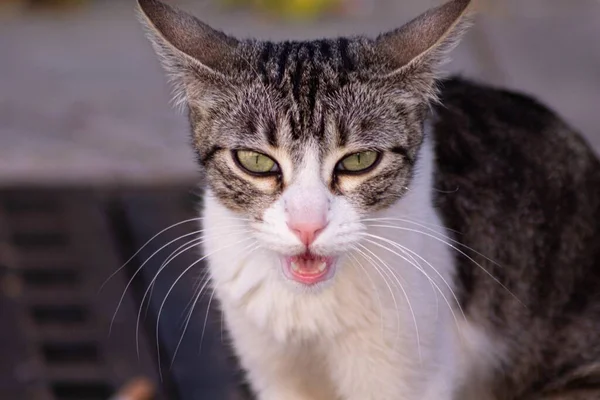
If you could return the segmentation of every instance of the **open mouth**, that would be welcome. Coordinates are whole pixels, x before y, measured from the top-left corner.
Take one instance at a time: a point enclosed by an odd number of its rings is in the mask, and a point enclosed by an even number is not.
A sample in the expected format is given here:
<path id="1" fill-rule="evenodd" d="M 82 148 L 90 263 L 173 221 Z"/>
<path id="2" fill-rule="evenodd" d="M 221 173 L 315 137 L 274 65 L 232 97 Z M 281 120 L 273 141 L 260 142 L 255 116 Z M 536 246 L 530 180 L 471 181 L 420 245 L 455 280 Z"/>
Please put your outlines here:
<path id="1" fill-rule="evenodd" d="M 334 263 L 335 259 L 332 257 L 317 256 L 308 252 L 301 255 L 290 257 L 286 257 L 282 260 L 284 273 L 287 278 L 306 285 L 313 285 L 327 280 L 331 278 L 335 272 Z"/>

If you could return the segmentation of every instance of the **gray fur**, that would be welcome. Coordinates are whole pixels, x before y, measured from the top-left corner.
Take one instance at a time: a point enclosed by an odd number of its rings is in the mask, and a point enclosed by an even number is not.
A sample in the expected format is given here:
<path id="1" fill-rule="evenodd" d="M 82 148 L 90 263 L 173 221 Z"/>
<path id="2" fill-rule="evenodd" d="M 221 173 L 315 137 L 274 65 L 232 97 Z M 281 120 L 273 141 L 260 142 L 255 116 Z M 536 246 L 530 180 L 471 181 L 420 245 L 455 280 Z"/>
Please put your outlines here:
<path id="1" fill-rule="evenodd" d="M 436 197 L 446 226 L 461 233 L 455 238 L 497 262 L 500 266 L 474 254 L 474 258 L 501 282 L 504 288 L 471 263 L 457 256 L 461 303 L 469 319 L 497 334 L 509 349 L 505 362 L 486 386 L 496 399 L 567 400 L 600 399 L 600 164 L 583 140 L 551 112 L 528 97 L 484 87 L 457 79 L 435 83 L 436 70 L 467 25 L 464 16 L 469 0 L 455 0 L 429 12 L 401 28 L 374 39 L 360 37 L 277 43 L 235 39 L 216 31 L 192 17 L 154 0 L 140 0 L 142 16 L 154 45 L 175 82 L 177 100 L 188 106 L 193 135 L 193 144 L 212 190 L 228 208 L 257 220 L 286 187 L 285 177 L 268 176 L 270 190 L 261 190 L 233 172 L 226 161 L 232 149 L 285 149 L 295 164 L 300 162 L 309 145 L 317 146 L 321 157 L 342 146 L 378 150 L 392 161 L 383 171 L 350 192 L 342 192 L 332 175 L 330 185 L 332 192 L 345 197 L 365 214 L 390 206 L 403 195 L 412 177 L 414 161 L 423 139 L 423 124 L 434 107 L 433 130 L 436 159 Z"/>
<path id="2" fill-rule="evenodd" d="M 553 395 L 558 399 L 600 399 L 600 237 L 600 163 L 583 139 L 553 113 L 529 97 L 510 92 L 486 88 L 461 80 L 443 81 L 441 102 L 445 105 L 436 107 L 435 137 L 438 168 L 436 183 L 438 202 L 447 226 L 460 232 L 456 239 L 476 249 L 497 263 L 476 255 L 475 259 L 501 282 L 514 296 L 494 282 L 485 272 L 459 256 L 459 282 L 462 286 L 462 303 L 469 317 L 496 333 L 509 346 L 508 358 L 491 384 L 499 399 L 535 399 Z M 569 396 L 568 390 L 590 390 L 588 397 Z"/>
<path id="3" fill-rule="evenodd" d="M 390 205 L 403 194 L 411 176 L 411 167 L 422 139 L 422 123 L 435 92 L 433 72 L 466 26 L 461 17 L 470 1 L 457 0 L 410 23 L 404 28 L 370 39 L 361 37 L 278 43 L 236 40 L 214 30 L 192 17 L 154 0 L 140 1 L 142 19 L 148 28 L 149 35 L 168 72 L 174 79 L 177 102 L 184 100 L 188 106 L 192 124 L 194 145 L 213 191 L 227 206 L 236 211 L 249 211 L 257 219 L 285 187 L 285 182 L 273 176 L 273 190 L 268 193 L 258 191 L 255 187 L 231 172 L 224 161 L 231 149 L 263 149 L 268 146 L 286 149 L 295 161 L 300 161 L 309 142 L 317 142 L 322 156 L 341 145 L 384 151 L 394 160 L 382 174 L 367 181 L 351 193 L 343 193 L 365 213 Z M 392 51 L 394 47 L 412 42 L 416 45 L 401 47 L 401 58 Z M 333 192 L 340 194 L 335 176 L 330 183 Z M 417 46 L 422 40 L 428 46 Z"/>

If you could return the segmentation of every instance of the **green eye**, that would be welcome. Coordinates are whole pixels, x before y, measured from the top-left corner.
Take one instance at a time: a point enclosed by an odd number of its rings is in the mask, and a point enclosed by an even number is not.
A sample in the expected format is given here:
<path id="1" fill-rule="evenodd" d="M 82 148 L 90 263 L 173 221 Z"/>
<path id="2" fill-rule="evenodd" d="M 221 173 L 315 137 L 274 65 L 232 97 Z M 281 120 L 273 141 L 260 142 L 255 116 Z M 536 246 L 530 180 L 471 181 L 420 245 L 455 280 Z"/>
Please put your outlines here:
<path id="1" fill-rule="evenodd" d="M 274 160 L 263 154 L 248 150 L 239 150 L 235 152 L 235 156 L 240 165 L 250 173 L 259 174 L 267 174 L 279 172 L 278 166 Z"/>
<path id="2" fill-rule="evenodd" d="M 379 157 L 379 153 L 372 151 L 365 151 L 352 154 L 342 159 L 338 165 L 337 169 L 341 171 L 352 172 L 360 172 L 365 171 L 374 166 L 377 161 Z"/>

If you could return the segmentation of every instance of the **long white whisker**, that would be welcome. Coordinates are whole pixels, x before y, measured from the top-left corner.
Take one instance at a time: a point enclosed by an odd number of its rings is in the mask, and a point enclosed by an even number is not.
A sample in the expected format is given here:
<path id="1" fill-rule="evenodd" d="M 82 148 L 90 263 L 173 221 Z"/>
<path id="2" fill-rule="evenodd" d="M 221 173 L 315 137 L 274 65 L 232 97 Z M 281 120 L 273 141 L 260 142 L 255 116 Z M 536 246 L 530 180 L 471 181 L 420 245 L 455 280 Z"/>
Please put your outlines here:
<path id="1" fill-rule="evenodd" d="M 368 225 L 374 227 L 378 227 L 394 229 L 403 230 L 418 233 L 432 238 L 452 248 L 461 254 L 476 265 L 483 271 L 492 279 L 508 292 L 508 293 L 524 307 L 527 308 L 527 306 L 513 293 L 493 275 L 471 257 L 463 251 L 455 246 L 435 236 L 428 233 L 413 229 L 409 228 L 390 225 Z"/>
<path id="2" fill-rule="evenodd" d="M 195 308 L 203 292 L 208 285 L 211 280 L 209 277 L 202 286 L 195 296 L 192 297 L 193 303 L 191 303 L 191 308 L 186 319 L 182 334 L 178 342 L 175 350 L 172 357 L 170 365 L 170 369 L 172 369 L 175 359 L 189 325 L 192 316 Z M 208 315 L 209 310 L 211 302 L 215 292 L 213 288 L 213 292 L 211 296 L 207 310 L 205 321 Z M 245 250 L 255 245 L 254 242 L 242 250 Z M 203 330 L 202 338 L 204 335 L 204 330 L 206 326 L 206 321 Z M 209 273 L 208 268 L 204 275 L 206 276 Z M 252 249 L 259 248 L 257 246 Z M 215 281 L 215 288 L 217 286 Z"/>
<path id="3" fill-rule="evenodd" d="M 190 244 L 192 242 L 186 242 L 173 251 L 163 262 L 160 267 L 157 273 L 160 273 L 165 265 L 170 263 L 172 259 L 177 257 L 183 252 L 189 250 L 189 247 L 182 251 L 178 251 Z M 150 293 L 148 297 L 148 301 L 149 303 L 152 296 L 153 291 L 154 283 L 148 287 L 151 288 Z M 236 232 L 237 233 L 245 234 L 246 233 L 252 232 L 252 230 L 245 230 Z M 214 237 L 218 235 L 218 236 L 227 235 L 227 233 L 215 233 Z M 207 238 L 209 236 L 204 236 L 197 239 Z M 221 227 L 224 228 L 229 228 L 233 226 Z M 197 243 L 200 244 L 202 243 Z"/>
<path id="4" fill-rule="evenodd" d="M 375 290 L 375 294 L 378 302 L 380 318 L 381 332 L 383 338 L 384 327 L 383 314 L 383 307 L 380 296 L 379 295 L 377 286 L 367 271 L 357 258 L 353 253 L 349 252 L 348 255 L 352 257 L 359 267 L 367 277 Z"/>
<path id="5" fill-rule="evenodd" d="M 186 315 L 185 319 L 186 319 L 194 305 L 194 300 L 199 291 L 203 287 L 207 280 L 210 280 L 209 274 L 210 272 L 207 267 L 205 269 L 197 280 L 197 283 L 193 286 L 196 286 L 194 290 L 193 294 L 183 310 L 180 318 L 184 318 L 184 315 Z"/>
<path id="6" fill-rule="evenodd" d="M 121 305 L 126 295 L 128 290 L 132 284 L 136 277 L 147 263 L 157 254 L 165 248 L 177 241 L 189 236 L 196 235 L 203 232 L 203 230 L 197 230 L 178 237 L 170 241 L 161 247 L 153 253 L 138 267 L 129 280 L 126 285 L 120 298 L 115 311 L 111 320 L 109 328 L 109 336 L 112 331 L 112 327 Z M 141 308 L 144 303 L 143 301 L 139 304 Z"/>
<path id="7" fill-rule="evenodd" d="M 497 266 L 501 268 L 503 266 L 492 259 L 481 253 L 469 246 L 464 244 L 457 240 L 452 238 L 445 234 L 437 231 L 422 224 L 409 219 L 393 218 L 379 218 L 377 219 L 367 219 L 362 221 L 373 221 L 380 220 L 384 221 L 387 220 L 405 222 L 413 224 L 423 228 L 431 232 L 435 233 L 439 235 L 443 238 L 474 253 L 478 255 Z M 449 228 L 443 228 L 446 230 L 450 230 Z"/>
<path id="8" fill-rule="evenodd" d="M 398 284 L 400 289 L 403 293 L 412 316 L 415 328 L 417 339 L 418 351 L 420 360 L 422 361 L 422 357 L 420 343 L 420 336 L 417 322 L 415 313 L 407 293 L 398 278 L 390 267 L 376 254 L 365 246 L 361 244 L 359 244 L 362 248 L 372 254 L 375 258 L 379 260 L 382 265 L 387 268 L 390 273 Z"/>
<path id="9" fill-rule="evenodd" d="M 199 354 L 201 353 L 203 341 L 205 336 L 205 334 L 208 318 L 210 311 L 210 307 L 216 291 L 216 288 L 213 288 L 213 290 L 209 299 L 203 324 L 203 327 L 200 340 L 199 350 Z"/>
<path id="10" fill-rule="evenodd" d="M 169 230 L 181 225 L 192 222 L 200 221 L 206 219 L 202 217 L 197 217 L 195 218 L 187 219 L 171 225 L 163 229 L 147 241 L 120 267 L 109 276 L 101 286 L 98 292 L 100 293 L 108 282 L 115 276 L 124 268 L 145 248 L 155 239 L 162 234 Z M 251 222 L 251 220 L 246 218 L 228 217 L 227 219 L 235 220 L 240 221 Z"/>
<path id="11" fill-rule="evenodd" d="M 375 270 L 380 276 L 387 287 L 392 298 L 394 304 L 396 317 L 396 333 L 399 334 L 400 330 L 400 322 L 399 309 L 397 301 L 395 297 L 394 292 L 388 281 L 389 275 L 387 278 L 387 272 L 385 276 L 379 267 L 378 267 L 373 258 L 357 247 L 352 245 L 352 249 L 358 253 L 375 268 Z M 396 342 L 395 340 L 394 347 L 395 347 Z"/>
<path id="12" fill-rule="evenodd" d="M 405 246 L 398 243 L 394 241 L 377 235 L 366 233 L 361 233 L 362 235 L 374 238 L 385 242 L 397 248 L 402 252 L 408 256 L 411 256 L 407 253 L 409 253 L 415 256 L 421 260 L 429 266 L 444 283 L 449 290 L 452 294 L 455 301 L 457 305 L 460 309 L 463 316 L 466 320 L 466 318 L 460 306 L 460 303 L 451 286 L 441 273 L 428 261 L 417 253 Z M 425 274 L 430 282 L 434 283 L 422 268 L 420 271 Z M 400 257 L 405 258 L 391 250 L 386 248 L 387 250 Z M 443 295 L 443 294 L 440 290 L 439 286 L 436 285 L 438 291 Z M 413 260 L 415 259 L 411 257 Z M 380 244 L 377 245 L 381 246 Z"/>
<path id="13" fill-rule="evenodd" d="M 405 246 L 387 239 L 381 237 L 378 239 L 387 241 L 394 246 L 395 246 L 403 251 L 409 252 L 417 257 L 427 264 L 442 281 L 451 293 L 455 302 L 461 313 L 464 320 L 466 320 L 466 317 L 462 308 L 459 300 L 454 291 L 452 287 L 440 272 L 429 262 L 424 258 L 414 251 Z M 374 238 L 378 235 L 373 235 Z"/>
<path id="14" fill-rule="evenodd" d="M 136 277 L 147 263 L 157 254 L 170 245 L 182 239 L 193 235 L 197 235 L 206 231 L 205 229 L 201 229 L 180 236 L 170 241 L 152 253 L 136 270 L 132 275 L 125 287 L 125 288 L 120 298 L 115 311 L 111 320 L 109 327 L 109 337 L 111 333 L 113 325 L 119 310 L 126 295 L 128 290 Z M 238 227 L 241 225 L 236 225 L 234 226 L 228 226 L 231 227 Z M 140 303 L 140 308 L 145 303 Z M 138 254 L 141 249 L 135 254 Z M 187 220 L 188 223 L 191 220 Z"/>
<path id="15" fill-rule="evenodd" d="M 225 319 L 224 318 L 224 314 L 221 310 L 220 315 L 221 313 L 220 328 L 221 343 L 224 343 L 224 338 L 223 336 Z M 256 247 L 251 249 L 248 255 L 245 256 L 247 257 L 253 252 L 262 247 L 261 246 L 260 244 L 257 244 Z"/>
<path id="16" fill-rule="evenodd" d="M 172 284 L 166 294 L 159 308 L 157 316 L 156 327 L 155 331 L 157 350 L 157 364 L 159 367 L 159 375 L 162 381 L 163 377 L 162 374 L 160 350 L 160 338 L 159 334 L 160 318 L 161 314 L 167 299 L 177 283 L 179 282 L 184 275 L 196 265 L 201 262 L 208 257 L 213 255 L 218 252 L 244 242 L 248 240 L 256 240 L 250 236 L 246 238 L 229 245 L 220 248 L 203 256 L 197 260 L 185 269 Z"/>
<path id="17" fill-rule="evenodd" d="M 419 262 L 411 255 L 406 253 L 405 251 L 401 250 L 406 255 L 400 255 L 394 252 L 391 252 L 401 258 L 408 263 L 413 266 L 427 278 L 429 282 L 435 297 L 436 303 L 436 311 L 439 307 L 439 302 L 436 291 L 435 282 L 431 278 L 421 266 Z M 365 232 L 361 232 L 360 235 L 387 240 L 387 239 L 371 234 Z M 371 242 L 372 243 L 383 248 L 389 251 L 390 250 L 386 248 L 377 243 Z M 410 260 L 406 258 L 408 256 Z M 439 287 L 437 290 L 439 291 Z"/>
<path id="18" fill-rule="evenodd" d="M 199 350 L 199 354 L 200 354 L 202 350 L 202 346 L 205 335 L 208 317 L 211 303 L 216 289 L 216 284 L 210 299 L 209 300 L 205 317 L 200 341 Z M 255 244 L 256 242 L 254 243 L 249 244 L 251 245 L 245 247 L 244 250 L 246 250 L 250 247 L 251 247 L 249 253 L 243 257 L 247 257 L 251 254 L 256 250 L 262 246 Z"/>
<path id="19" fill-rule="evenodd" d="M 438 228 L 442 231 L 450 231 L 458 234 L 462 234 L 458 231 L 454 230 L 448 228 L 443 225 L 426 222 L 419 221 L 408 217 L 401 218 L 385 217 L 381 217 L 377 218 L 371 218 L 361 219 L 360 222 L 382 222 L 397 221 L 410 223 L 421 227 L 450 239 L 445 233 L 438 231 L 432 228 Z"/>
<path id="20" fill-rule="evenodd" d="M 142 305 L 146 298 L 151 287 L 153 287 L 161 271 L 169 265 L 171 261 L 181 254 L 203 243 L 205 239 L 199 238 L 188 241 L 186 244 L 188 246 L 182 250 L 167 262 L 162 265 L 157 271 L 154 277 L 151 281 L 142 298 L 141 303 Z M 137 317 L 136 322 L 136 350 L 138 353 L 138 359 L 139 357 L 139 328 L 141 316 L 141 307 L 139 308 Z"/>
<path id="21" fill-rule="evenodd" d="M 208 236 L 212 236 L 219 237 L 225 235 L 224 233 L 217 235 L 210 235 L 193 239 L 189 241 L 184 244 L 185 248 L 179 251 L 175 254 L 170 256 L 167 260 L 166 259 L 158 270 L 146 289 L 142 298 L 141 303 L 143 305 L 146 299 L 151 288 L 153 288 L 159 276 L 164 269 L 176 258 L 180 255 L 198 246 L 203 243 L 207 240 Z M 139 358 L 139 328 L 142 308 L 140 307 L 137 317 L 136 322 L 136 350 Z M 150 302 L 150 299 L 147 300 Z"/>
<path id="22" fill-rule="evenodd" d="M 168 243 L 156 251 L 146 259 L 142 265 L 135 272 L 129 282 L 133 282 L 135 276 L 144 266 L 151 259 L 160 251 L 174 242 L 184 238 L 184 237 L 204 232 L 200 229 L 199 231 L 195 231 L 172 240 Z M 144 314 L 144 320 L 148 315 L 148 311 L 150 311 L 150 307 L 152 300 L 152 296 L 154 293 L 154 289 L 156 286 L 156 282 L 154 279 L 145 291 L 150 290 L 150 293 L 146 302 L 146 311 Z M 159 267 L 158 271 L 162 271 L 162 269 L 165 265 L 170 263 L 170 257 L 175 253 L 184 247 L 188 245 L 193 241 L 198 239 L 197 237 L 191 241 L 187 241 L 169 254 L 165 260 Z M 140 304 L 140 310 L 144 305 L 143 298 Z M 127 291 L 127 287 L 125 287 L 125 294 Z M 146 297 L 146 293 L 144 291 L 144 298 Z"/>
<path id="23" fill-rule="evenodd" d="M 435 289 L 440 293 L 442 297 L 449 309 L 452 315 L 457 328 L 460 332 L 460 328 L 454 310 L 449 301 L 437 283 L 428 276 L 424 270 L 418 268 L 421 273 L 423 273 Z M 457 304 L 464 318 L 466 319 L 458 301 L 452 289 L 447 282 L 439 272 L 433 268 L 429 262 L 417 254 L 418 253 L 412 252 L 416 255 L 429 265 L 438 275 L 446 284 L 448 288 L 452 293 Z M 387 247 L 366 238 L 367 241 L 384 249 L 400 257 L 408 262 L 404 257 L 393 250 Z M 397 245 L 400 250 L 406 253 L 406 251 L 403 246 L 381 237 L 376 237 L 377 239 L 385 241 L 393 245 Z M 375 236 L 374 234 L 369 236 Z M 409 262 L 413 266 L 415 265 Z M 437 308 L 437 301 L 436 306 Z"/>
<path id="24" fill-rule="evenodd" d="M 207 279 L 198 291 L 196 295 L 192 297 L 193 301 L 191 308 L 186 319 L 182 334 L 178 342 L 172 357 L 170 365 L 170 369 L 172 369 L 175 359 L 188 327 L 194 310 L 196 305 L 198 301 L 205 289 L 208 285 L 211 279 Z"/>

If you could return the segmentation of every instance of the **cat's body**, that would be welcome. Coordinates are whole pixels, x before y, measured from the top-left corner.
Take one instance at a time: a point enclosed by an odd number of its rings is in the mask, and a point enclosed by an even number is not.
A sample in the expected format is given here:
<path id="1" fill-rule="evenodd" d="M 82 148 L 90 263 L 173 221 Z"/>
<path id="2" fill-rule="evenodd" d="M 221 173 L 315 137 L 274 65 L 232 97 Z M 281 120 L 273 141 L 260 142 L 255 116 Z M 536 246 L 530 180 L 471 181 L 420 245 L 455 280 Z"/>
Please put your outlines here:
<path id="1" fill-rule="evenodd" d="M 454 237 L 498 263 L 476 256 L 472 256 L 490 273 L 497 277 L 515 297 L 492 280 L 488 274 L 469 261 L 459 257 L 457 282 L 463 307 L 470 320 L 492 332 L 504 342 L 504 363 L 495 376 L 494 392 L 501 398 L 535 398 L 536 392 L 558 390 L 562 388 L 593 387 L 600 383 L 600 163 L 582 138 L 549 110 L 530 98 L 518 94 L 478 86 L 458 80 L 443 83 L 441 102 L 444 106 L 436 107 L 439 118 L 434 132 L 438 170 L 435 184 L 437 204 L 446 226 L 461 233 Z M 598 399 L 600 395 L 597 391 L 581 398 Z"/>
<path id="2" fill-rule="evenodd" d="M 235 40 L 155 0 L 139 1 L 153 41 L 190 112 L 195 148 L 208 180 L 203 213 L 204 251 L 209 260 L 210 274 L 234 349 L 259 400 L 571 400 L 600 398 L 598 362 L 600 355 L 599 320 L 600 164 L 580 138 L 550 112 L 527 98 L 455 80 L 442 82 L 437 104 L 434 71 L 464 28 L 463 19 L 469 0 L 455 0 L 427 13 L 398 30 L 373 39 L 359 38 L 280 43 Z"/>

